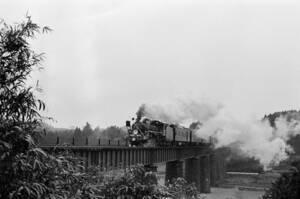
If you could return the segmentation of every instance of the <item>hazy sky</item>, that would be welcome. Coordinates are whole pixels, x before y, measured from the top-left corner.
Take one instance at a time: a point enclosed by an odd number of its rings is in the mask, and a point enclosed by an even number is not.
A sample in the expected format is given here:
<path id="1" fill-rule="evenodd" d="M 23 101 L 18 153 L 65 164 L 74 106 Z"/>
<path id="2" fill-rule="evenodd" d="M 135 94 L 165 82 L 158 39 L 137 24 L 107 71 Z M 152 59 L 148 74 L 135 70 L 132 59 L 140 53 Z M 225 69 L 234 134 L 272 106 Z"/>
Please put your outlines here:
<path id="1" fill-rule="evenodd" d="M 141 103 L 158 103 L 171 101 L 175 98 L 191 98 L 195 100 L 207 98 L 220 102 L 235 114 L 243 116 L 248 115 L 261 117 L 266 113 L 289 109 L 300 109 L 300 2 L 295 1 L 247 0 L 224 1 L 218 0 L 201 1 L 181 0 L 135 0 L 84 0 L 80 1 L 68 0 L 9 0 L 0 2 L 0 17 L 9 22 L 19 22 L 28 12 L 38 24 L 49 26 L 55 31 L 37 38 L 33 44 L 36 49 L 47 54 L 43 65 L 45 69 L 38 77 L 44 90 L 43 96 L 48 106 L 46 114 L 53 117 L 57 120 L 56 126 L 81 126 L 88 121 L 94 126 L 105 127 L 112 124 L 123 125 L 127 119 L 134 115 Z"/>

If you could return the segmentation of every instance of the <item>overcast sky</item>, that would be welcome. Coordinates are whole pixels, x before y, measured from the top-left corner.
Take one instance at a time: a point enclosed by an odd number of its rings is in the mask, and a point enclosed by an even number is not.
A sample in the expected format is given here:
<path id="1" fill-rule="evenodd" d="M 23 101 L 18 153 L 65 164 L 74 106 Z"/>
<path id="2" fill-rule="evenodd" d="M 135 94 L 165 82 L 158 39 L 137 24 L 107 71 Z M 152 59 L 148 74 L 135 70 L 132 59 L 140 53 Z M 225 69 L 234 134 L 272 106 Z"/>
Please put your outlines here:
<path id="1" fill-rule="evenodd" d="M 85 122 L 89 122 L 94 126 L 123 125 L 127 119 L 134 115 L 141 103 L 154 103 L 167 102 L 179 97 L 196 99 L 207 98 L 220 102 L 236 115 L 261 117 L 266 113 L 290 109 L 300 109 L 300 2 L 295 1 L 245 0 L 226 1 L 216 0 L 203 1 L 179 0 L 146 0 L 84 0 L 80 1 L 70 0 L 9 0 L 0 2 L 0 17 L 9 22 L 17 22 L 25 17 L 27 11 L 39 25 L 49 25 L 55 31 L 37 38 L 33 44 L 36 50 L 47 53 L 43 65 L 45 69 L 38 76 L 44 91 L 43 95 L 48 107 L 45 114 L 54 117 L 58 122 L 54 125 L 63 127 L 82 126 Z"/>

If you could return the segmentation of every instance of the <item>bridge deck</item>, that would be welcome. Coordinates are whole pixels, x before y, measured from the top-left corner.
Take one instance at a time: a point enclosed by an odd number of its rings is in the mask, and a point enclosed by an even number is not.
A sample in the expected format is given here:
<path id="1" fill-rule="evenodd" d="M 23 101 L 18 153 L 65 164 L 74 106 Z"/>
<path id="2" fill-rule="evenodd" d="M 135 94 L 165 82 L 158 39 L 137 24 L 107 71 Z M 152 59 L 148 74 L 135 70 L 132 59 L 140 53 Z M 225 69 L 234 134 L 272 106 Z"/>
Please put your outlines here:
<path id="1" fill-rule="evenodd" d="M 69 150 L 73 151 L 76 156 L 84 159 L 87 166 L 98 166 L 108 168 L 113 168 L 117 167 L 124 168 L 132 165 L 141 164 L 148 165 L 146 164 L 151 164 L 167 162 L 177 160 L 181 160 L 189 158 L 201 156 L 205 155 L 209 155 L 212 151 L 210 147 L 204 146 L 196 146 L 158 147 L 137 147 L 115 146 L 42 146 L 40 147 L 46 150 Z"/>

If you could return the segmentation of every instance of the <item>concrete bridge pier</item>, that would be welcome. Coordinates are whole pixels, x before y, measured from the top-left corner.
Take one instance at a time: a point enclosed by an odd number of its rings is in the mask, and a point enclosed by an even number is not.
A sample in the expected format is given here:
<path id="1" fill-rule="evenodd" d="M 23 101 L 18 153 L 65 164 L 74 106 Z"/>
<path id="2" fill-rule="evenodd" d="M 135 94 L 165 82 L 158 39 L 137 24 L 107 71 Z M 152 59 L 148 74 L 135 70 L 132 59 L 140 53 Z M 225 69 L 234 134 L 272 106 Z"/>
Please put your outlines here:
<path id="1" fill-rule="evenodd" d="M 210 157 L 210 185 L 212 186 L 216 186 L 217 184 L 217 171 L 218 173 L 217 169 L 216 160 L 216 155 L 214 154 L 212 154 L 208 157 Z"/>
<path id="2" fill-rule="evenodd" d="M 203 156 L 192 158 L 185 159 L 184 161 L 178 160 L 174 161 L 170 161 L 166 163 L 166 168 L 165 181 L 167 185 L 172 179 L 180 177 L 184 177 L 189 183 L 195 183 L 196 186 L 198 190 L 202 193 L 210 193 L 211 180 L 212 176 L 214 181 L 215 179 L 214 174 L 216 171 L 216 169 L 211 169 L 210 166 L 211 166 L 215 167 L 211 163 L 211 158 L 214 158 L 209 155 L 204 155 L 206 156 Z"/>
<path id="3" fill-rule="evenodd" d="M 223 181 L 225 177 L 226 171 L 225 161 L 223 157 L 219 157 L 218 162 L 219 168 L 220 166 L 219 171 L 219 177 L 220 175 L 219 180 L 222 181 Z"/>
<path id="4" fill-rule="evenodd" d="M 204 155 L 206 156 L 202 156 L 194 158 L 190 158 L 185 160 L 185 179 L 190 183 L 195 183 L 196 186 L 198 190 L 202 193 L 210 193 L 211 180 L 210 157 L 209 155 Z"/>
<path id="5" fill-rule="evenodd" d="M 203 193 L 210 193 L 210 162 L 209 155 L 204 155 L 206 156 L 200 156 L 199 160 L 200 162 L 200 192 Z"/>
<path id="6" fill-rule="evenodd" d="M 172 179 L 180 177 L 183 177 L 183 161 L 178 160 L 174 161 L 170 161 L 166 163 L 165 181 L 166 185 L 167 184 L 172 181 Z"/>
<path id="7" fill-rule="evenodd" d="M 200 163 L 198 158 L 190 158 L 185 160 L 185 176 L 184 176 L 188 183 L 195 183 L 196 186 L 199 192 L 201 190 L 200 187 Z"/>
<path id="8" fill-rule="evenodd" d="M 222 182 L 223 182 L 225 175 L 224 177 L 225 171 L 225 166 L 224 162 L 225 162 L 224 158 L 219 155 L 215 155 L 216 159 L 215 157 L 214 164 L 215 168 L 216 184 L 218 184 Z"/>

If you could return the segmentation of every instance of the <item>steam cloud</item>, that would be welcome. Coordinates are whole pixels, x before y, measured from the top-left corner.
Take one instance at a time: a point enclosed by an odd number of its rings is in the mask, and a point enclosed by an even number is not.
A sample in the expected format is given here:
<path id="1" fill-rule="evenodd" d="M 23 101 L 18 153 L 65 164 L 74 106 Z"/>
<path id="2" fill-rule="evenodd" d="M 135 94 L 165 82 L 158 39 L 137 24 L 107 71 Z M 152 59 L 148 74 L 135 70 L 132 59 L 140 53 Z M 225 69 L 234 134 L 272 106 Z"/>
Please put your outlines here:
<path id="1" fill-rule="evenodd" d="M 138 119 L 144 116 L 146 117 L 159 120 L 170 123 L 178 123 L 182 124 L 187 122 L 200 121 L 202 124 L 200 128 L 196 131 L 196 135 L 202 138 L 208 139 L 211 137 L 216 141 L 215 146 L 218 147 L 228 146 L 242 152 L 245 156 L 257 158 L 266 170 L 267 169 L 277 164 L 288 157 L 289 153 L 293 152 L 292 147 L 286 143 L 288 139 L 300 133 L 300 126 L 296 120 L 287 121 L 286 116 L 277 118 L 275 122 L 277 128 L 273 128 L 267 120 L 257 120 L 253 119 L 245 121 L 235 117 L 228 113 L 221 104 L 216 103 L 198 102 L 191 100 L 184 101 L 182 100 L 175 103 L 166 105 L 159 105 L 143 104 L 137 113 Z"/>
<path id="2" fill-rule="evenodd" d="M 216 116 L 219 111 L 223 106 L 218 103 L 212 103 L 204 101 L 205 102 L 199 102 L 192 100 L 177 100 L 176 102 L 169 104 L 162 105 L 152 104 L 142 104 L 137 112 L 137 120 L 143 117 L 160 120 L 169 123 L 175 123 L 182 124 L 187 122 L 202 121 L 204 122 L 213 117 Z"/>

